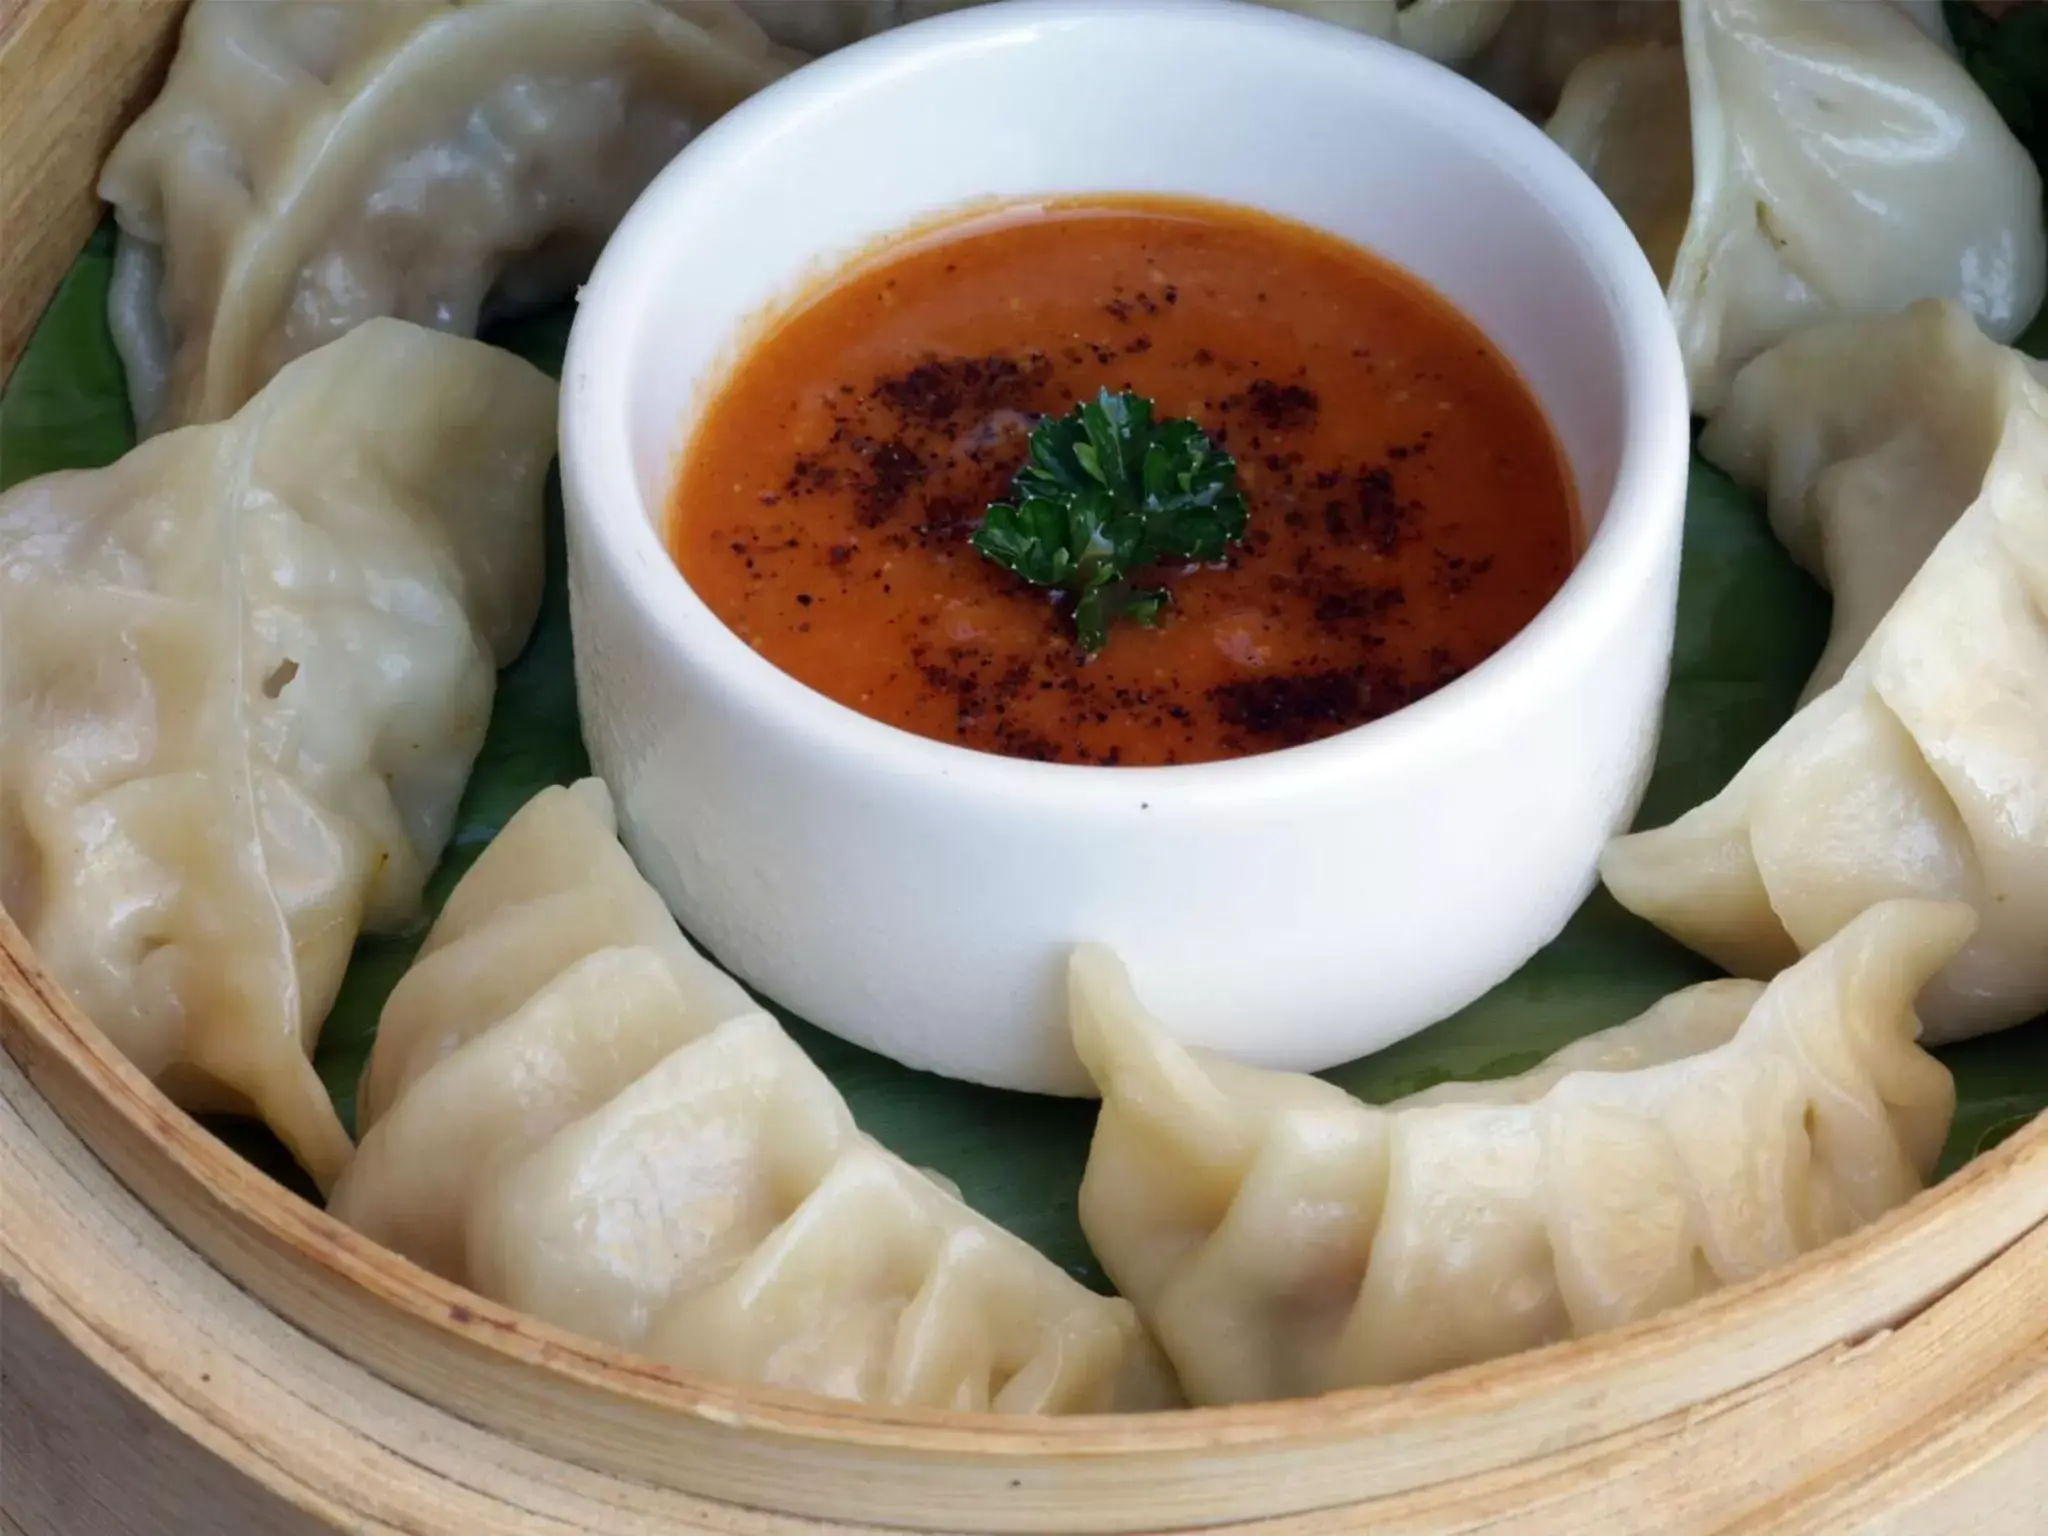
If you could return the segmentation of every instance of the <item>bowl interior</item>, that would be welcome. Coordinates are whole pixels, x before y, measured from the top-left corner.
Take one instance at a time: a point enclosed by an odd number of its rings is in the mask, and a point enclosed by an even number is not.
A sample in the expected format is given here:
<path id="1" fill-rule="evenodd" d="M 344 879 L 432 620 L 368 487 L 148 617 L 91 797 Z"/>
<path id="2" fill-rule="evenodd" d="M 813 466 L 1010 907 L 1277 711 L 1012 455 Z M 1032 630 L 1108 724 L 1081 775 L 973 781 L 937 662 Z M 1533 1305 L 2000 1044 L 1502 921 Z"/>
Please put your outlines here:
<path id="1" fill-rule="evenodd" d="M 609 250 L 588 296 L 622 371 L 628 450 L 642 516 L 657 529 L 694 422 L 755 325 L 874 242 L 947 213 L 995 200 L 1078 193 L 1168 193 L 1230 201 L 1300 220 L 1372 249 L 1432 284 L 1487 332 L 1538 395 L 1562 444 L 1591 536 L 1615 493 L 1635 388 L 1614 266 L 1642 259 L 1606 205 L 1530 124 L 1474 86 L 1412 54 L 1299 17 L 1245 6 L 1139 4 L 1100 7 L 1021 5 L 949 16 L 887 35 L 811 66 L 745 105 L 704 136 L 654 184 Z"/>

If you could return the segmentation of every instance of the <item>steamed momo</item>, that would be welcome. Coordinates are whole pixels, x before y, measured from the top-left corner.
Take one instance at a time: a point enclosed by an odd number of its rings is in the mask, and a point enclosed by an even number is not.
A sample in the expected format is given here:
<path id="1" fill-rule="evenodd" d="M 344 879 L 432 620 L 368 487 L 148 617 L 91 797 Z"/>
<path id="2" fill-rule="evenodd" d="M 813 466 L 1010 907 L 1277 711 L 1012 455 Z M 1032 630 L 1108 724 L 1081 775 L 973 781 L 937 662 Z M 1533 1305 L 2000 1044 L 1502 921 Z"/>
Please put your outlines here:
<path id="1" fill-rule="evenodd" d="M 142 1069 L 187 1107 L 254 1109 L 325 1188 L 349 1156 L 349 1141 L 308 1058 L 361 929 L 395 930 L 415 917 L 489 718 L 497 667 L 516 655 L 535 616 L 541 581 L 543 488 L 554 444 L 555 384 L 523 361 L 483 346 L 386 319 L 289 366 L 230 421 L 158 437 L 105 469 L 46 474 L 0 498 L 0 901 L 85 1013 Z"/>
<path id="2" fill-rule="evenodd" d="M 1515 0 L 1253 0 L 1273 8 L 1289 10 L 1380 38 L 1385 38 L 1440 62 L 1459 63 L 1479 52 L 1500 29 Z M 984 0 L 737 0 L 775 41 L 811 53 L 825 53 L 911 21 L 988 2 Z"/>
<path id="3" fill-rule="evenodd" d="M 1482 51 L 1500 30 L 1516 0 L 1258 0 L 1267 5 L 1303 14 L 1392 42 L 1442 63 L 1460 65 Z"/>
<path id="4" fill-rule="evenodd" d="M 1958 305 L 1929 299 L 1889 317 L 1806 332 L 1764 354 L 1738 374 L 1726 400 L 1699 440 L 1702 454 L 1766 503 L 1773 530 L 1799 563 L 1831 589 L 1834 601 L 1829 643 L 1805 691 L 1809 699 L 1835 683 L 1936 545 L 1981 491 L 2001 425 L 2013 410 L 2041 400 L 2043 366 L 1985 337 Z"/>
<path id="5" fill-rule="evenodd" d="M 427 1268 L 555 1324 L 666 1362 L 719 1375 L 876 1403 L 1040 1414 L 1167 1407 L 1178 1392 L 1128 1303 L 1098 1296 L 860 1133 L 837 1092 L 773 1020 L 689 945 L 616 842 L 611 801 L 599 780 L 545 791 L 522 809 L 464 879 L 387 1007 L 364 1086 L 364 1143 L 330 1201 L 333 1214 Z"/>
<path id="6" fill-rule="evenodd" d="M 698 129 L 788 68 L 766 37 L 727 0 L 196 0 L 164 90 L 116 146 L 99 184 L 122 229 L 109 314 L 143 432 L 229 415 L 283 365 L 373 316 L 392 315 L 458 334 L 473 334 L 487 300 L 516 307 L 566 294 L 644 185 Z"/>
<path id="7" fill-rule="evenodd" d="M 1482 51 L 1463 66 L 1472 79 L 1526 114 L 1540 118 L 1552 112 L 1576 68 L 1605 48 L 1653 43 L 1677 43 L 1680 32 L 1678 0 L 1516 0 Z"/>
<path id="8" fill-rule="evenodd" d="M 1070 974 L 1075 1042 L 1104 1099 L 1080 1197 L 1082 1227 L 1120 1292 L 1133 1299 L 1197 1404 L 1256 1401 L 1401 1380 L 1623 1325 L 1786 1262 L 1878 1217 L 1917 1193 L 1938 1159 L 1955 1103 L 1948 1071 L 1915 1045 L 1914 993 L 1966 940 L 1972 919 L 1962 907 L 1900 901 L 1874 909 L 1772 983 L 1715 981 L 1674 994 L 1634 1021 L 1576 1043 L 1521 1079 L 1444 1086 L 1380 1109 L 1313 1077 L 1244 1067 L 1176 1044 L 1144 1011 L 1114 955 L 1092 946 L 1076 952 Z"/>
<path id="9" fill-rule="evenodd" d="M 1548 129 L 1615 201 L 1666 282 L 1697 411 L 1712 415 L 1737 369 L 1768 346 L 1810 325 L 1833 318 L 1890 312 L 1922 297 L 1955 298 L 1991 336 L 2010 340 L 2034 316 L 2048 282 L 2040 177 L 2031 159 L 1920 10 L 1881 0 L 1682 0 L 1683 47 L 1640 43 L 1596 53 L 1575 71 Z"/>
<path id="10" fill-rule="evenodd" d="M 812 55 L 829 52 L 910 22 L 979 4 L 986 0 L 737 0 L 738 5 L 776 42 Z"/>
<path id="11" fill-rule="evenodd" d="M 1602 877 L 1620 902 L 1734 973 L 1765 978 L 1823 943 L 1871 904 L 1902 896 L 1968 902 L 1981 919 L 1977 935 L 1920 999 L 1931 1040 L 1947 1041 L 2026 1021 L 2048 1007 L 2048 622 L 2048 388 L 2018 355 L 1976 343 L 1961 316 L 1930 305 L 1879 320 L 1840 323 L 1793 339 L 1745 369 L 1704 441 L 1744 482 L 1766 487 L 1774 522 L 1803 559 L 1823 565 L 1845 588 L 1844 633 L 1859 634 L 1921 550 L 1934 545 L 1833 683 L 1804 705 L 1714 798 L 1666 827 L 1616 839 L 1602 857 Z"/>

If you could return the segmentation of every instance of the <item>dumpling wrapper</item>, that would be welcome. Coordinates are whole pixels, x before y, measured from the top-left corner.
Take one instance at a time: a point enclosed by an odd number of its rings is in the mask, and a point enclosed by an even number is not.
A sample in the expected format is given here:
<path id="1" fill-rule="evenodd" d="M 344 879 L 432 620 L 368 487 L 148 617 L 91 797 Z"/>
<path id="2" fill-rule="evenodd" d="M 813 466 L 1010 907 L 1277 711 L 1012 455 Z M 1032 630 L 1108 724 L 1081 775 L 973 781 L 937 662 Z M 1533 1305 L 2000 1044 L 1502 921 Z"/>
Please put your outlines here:
<path id="1" fill-rule="evenodd" d="M 1653 43 L 1677 43 L 1680 33 L 1678 0 L 1516 0 L 1483 49 L 1463 67 L 1472 79 L 1522 112 L 1540 120 L 1553 112 L 1577 68 L 1603 49 Z"/>
<path id="2" fill-rule="evenodd" d="M 1956 299 L 1992 336 L 2009 341 L 2030 321 L 2048 288 L 2048 233 L 2044 233 L 2041 180 L 2033 161 L 1921 11 L 1882 0 L 1682 0 L 1683 46 L 1640 44 L 1594 54 L 1574 73 L 1548 129 L 1614 200 L 1665 281 L 1697 413 L 1714 414 L 1738 368 L 1775 343 L 1823 320 L 1888 313 L 1925 297 Z"/>
<path id="3" fill-rule="evenodd" d="M 981 4 L 987 0 L 737 0 L 739 7 L 775 42 L 811 55 L 827 53 L 911 22 Z"/>
<path id="4" fill-rule="evenodd" d="M 875 1403 L 1028 1413 L 1131 1410 L 1174 1404 L 1178 1388 L 1126 1302 L 1097 1296 L 962 1203 L 949 1185 L 896 1159 L 860 1133 L 840 1095 L 769 1016 L 691 947 L 616 842 L 609 796 L 590 779 L 529 801 L 458 885 L 416 965 L 390 997 L 364 1085 L 364 1144 L 329 1202 L 333 1214 L 428 1269 L 562 1327 L 693 1370 Z"/>
<path id="5" fill-rule="evenodd" d="M 1030 1414 L 1139 1411 L 1177 1404 L 1177 1387 L 1128 1302 L 1093 1294 L 1027 1245 L 858 1132 L 834 1088 L 766 1013 L 736 1019 L 662 1063 L 612 1100 L 499 1174 L 468 1215 L 469 1267 L 476 1288 L 537 1315 L 672 1364 L 721 1376 L 876 1404 Z"/>
<path id="6" fill-rule="evenodd" d="M 1257 0 L 1269 6 L 1302 14 L 1388 41 L 1441 63 L 1459 66 L 1482 52 L 1502 28 L 1516 0 Z"/>
<path id="7" fill-rule="evenodd" d="M 604 782 L 591 777 L 572 786 L 543 789 L 512 818 L 452 892 L 409 969 L 388 997 L 357 1100 L 358 1132 L 365 1135 L 419 1077 L 470 1040 L 509 1017 L 572 964 L 601 950 L 628 947 L 648 949 L 663 961 L 686 1003 L 685 1032 L 674 1045 L 756 1007 L 742 987 L 695 950 L 617 840 L 616 810 Z"/>
<path id="8" fill-rule="evenodd" d="M 486 0 L 196 0 L 163 91 L 114 147 L 99 184 L 122 229 L 109 313 L 141 431 L 228 416 L 282 366 L 374 316 L 392 315 L 456 334 L 473 335 L 487 304 L 520 308 L 567 295 L 643 187 L 699 129 L 786 71 L 790 62 L 729 0 L 591 0 L 559 5 Z"/>
<path id="9" fill-rule="evenodd" d="M 1955 1104 L 1948 1071 L 1915 1045 L 1914 993 L 1966 940 L 1973 918 L 1960 906 L 1903 902 L 1877 907 L 1772 983 L 1712 982 L 1671 995 L 1637 1020 L 1579 1041 L 1528 1075 L 1498 1083 L 1451 1084 L 1378 1108 L 1314 1077 L 1245 1067 L 1177 1044 L 1141 1006 L 1114 954 L 1093 945 L 1076 951 L 1069 976 L 1076 1046 L 1104 1096 L 1079 1200 L 1083 1228 L 1112 1280 L 1138 1307 L 1196 1404 L 1229 1404 L 1396 1382 L 1623 1325 L 1782 1264 L 1882 1215 L 1917 1192 L 1937 1161 Z"/>
<path id="10" fill-rule="evenodd" d="M 1892 316 L 1805 332 L 1762 355 L 1738 374 L 1723 405 L 1698 441 L 1703 456 L 1765 502 L 1773 531 L 1799 564 L 1828 587 L 1834 599 L 1829 641 L 1800 701 L 1804 703 L 1835 684 L 1938 543 L 1981 493 L 2005 423 L 2013 411 L 2041 398 L 2044 366 L 1986 337 L 1958 304 L 1928 299 Z"/>
<path id="11" fill-rule="evenodd" d="M 554 449 L 556 385 L 514 356 L 394 321 L 378 321 L 288 368 L 229 422 L 161 436 L 104 469 L 47 474 L 0 496 L 0 898 L 55 976 L 124 1053 L 188 1108 L 254 1110 L 325 1189 L 349 1156 L 350 1143 L 308 1058 L 361 930 L 395 931 L 415 919 L 488 721 L 497 670 L 522 647 L 539 605 L 545 478 Z"/>
<path id="12" fill-rule="evenodd" d="M 1871 904 L 1904 897 L 1967 902 L 1981 918 L 1976 936 L 1920 1000 L 1931 1041 L 1949 1041 L 2024 1022 L 2048 1008 L 2048 512 L 2048 388 L 2016 354 L 1995 358 L 1964 340 L 1960 320 L 1928 306 L 1885 320 L 1845 322 L 1794 339 L 1745 370 L 1711 436 L 1718 457 L 1768 484 L 1775 518 L 1796 550 L 1839 546 L 1836 568 L 1850 587 L 1843 624 L 1859 629 L 1885 586 L 1931 536 L 1940 539 L 1835 682 L 1804 705 L 1714 798 L 1668 826 L 1615 839 L 1601 858 L 1602 878 L 1621 903 L 1735 974 L 1766 978 L 1826 941 Z M 1780 387 L 1792 380 L 1818 392 L 1795 404 Z"/>
<path id="13" fill-rule="evenodd" d="M 1500 28 L 1515 0 L 1252 0 L 1272 8 L 1289 10 L 1393 42 L 1441 62 L 1458 63 L 1480 51 Z M 739 5 L 777 42 L 815 55 L 831 51 L 910 22 L 983 4 L 988 0 L 738 0 Z"/>

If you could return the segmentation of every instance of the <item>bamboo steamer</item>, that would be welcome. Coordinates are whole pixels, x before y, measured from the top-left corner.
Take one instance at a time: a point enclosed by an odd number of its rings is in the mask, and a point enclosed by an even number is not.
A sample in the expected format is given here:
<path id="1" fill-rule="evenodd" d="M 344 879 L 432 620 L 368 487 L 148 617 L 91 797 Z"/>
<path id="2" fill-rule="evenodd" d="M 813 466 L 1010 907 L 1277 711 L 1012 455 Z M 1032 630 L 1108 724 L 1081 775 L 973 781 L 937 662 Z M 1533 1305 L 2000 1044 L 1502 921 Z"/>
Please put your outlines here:
<path id="1" fill-rule="evenodd" d="M 305 1536 L 332 1531 L 510 1536 L 810 1536 L 873 1530 L 1110 1532 L 1200 1527 L 1288 1536 L 1330 1532 L 1739 1532 L 2038 1533 L 2048 1529 L 2048 1116 L 1886 1220 L 1792 1267 L 1633 1328 L 1399 1388 L 1224 1410 L 1063 1421 L 882 1411 L 694 1378 L 555 1331 L 411 1268 L 260 1175 L 167 1102 L 68 1002 L 11 922 L 0 919 L 0 1325 L 6 1330 L 0 1425 L 0 1534 L 38 1536 L 204 1532 L 230 1536 Z M 159 77 L 180 15 L 177 0 L 0 0 L 0 372 L 12 365 L 48 295 L 100 215 L 92 187 L 105 151 Z"/>

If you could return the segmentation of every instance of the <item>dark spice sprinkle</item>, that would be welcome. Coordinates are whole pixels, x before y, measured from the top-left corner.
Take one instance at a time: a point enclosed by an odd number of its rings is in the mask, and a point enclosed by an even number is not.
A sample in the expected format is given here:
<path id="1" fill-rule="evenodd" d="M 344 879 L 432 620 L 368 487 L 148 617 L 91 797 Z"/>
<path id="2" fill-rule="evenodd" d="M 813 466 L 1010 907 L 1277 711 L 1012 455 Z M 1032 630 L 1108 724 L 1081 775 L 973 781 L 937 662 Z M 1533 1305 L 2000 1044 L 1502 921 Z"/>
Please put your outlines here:
<path id="1" fill-rule="evenodd" d="M 1376 619 L 1405 602 L 1405 593 L 1399 587 L 1354 587 L 1349 589 L 1329 591 L 1318 597 L 1314 612 L 1316 622 L 1326 626 L 1335 626 L 1349 620 Z"/>
<path id="2" fill-rule="evenodd" d="M 902 503 L 911 490 L 925 475 L 925 466 L 920 456 L 899 437 L 877 445 L 868 457 L 870 477 L 860 490 L 861 521 L 871 526 L 887 519 Z"/>
<path id="3" fill-rule="evenodd" d="M 932 359 L 901 374 L 876 379 L 872 393 L 908 423 L 935 430 L 952 425 L 963 413 L 984 416 L 1003 409 L 1027 409 L 1051 377 L 1051 363 L 1042 353 L 1031 352 L 1020 359 L 997 355 L 975 358 Z"/>
<path id="4" fill-rule="evenodd" d="M 1335 669 L 1307 674 L 1264 677 L 1222 684 L 1210 692 L 1223 723 L 1260 736 L 1295 742 L 1366 719 L 1364 691 L 1359 669 Z"/>
<path id="5" fill-rule="evenodd" d="M 1248 385 L 1245 393 L 1251 408 L 1263 425 L 1272 429 L 1281 430 L 1304 426 L 1314 419 L 1319 409 L 1319 399 L 1315 392 L 1298 384 L 1281 384 L 1259 378 Z"/>
<path id="6" fill-rule="evenodd" d="M 1460 556 L 1440 556 L 1438 578 L 1445 595 L 1452 597 L 1461 597 L 1469 591 L 1474 581 L 1491 570 L 1494 562 L 1491 555 L 1468 559 Z"/>
<path id="7" fill-rule="evenodd" d="M 1391 556 L 1399 547 L 1409 515 L 1417 509 L 1412 504 L 1403 502 L 1398 496 L 1390 470 L 1383 467 L 1368 467 L 1359 473 L 1357 485 L 1357 505 L 1361 518 L 1360 531 L 1367 545 L 1382 556 Z"/>
<path id="8" fill-rule="evenodd" d="M 1117 763 L 1119 752 L 1079 741 L 1063 746 L 1004 716 L 1011 704 L 1056 690 L 1068 695 L 1071 718 L 1107 725 L 1117 718 L 1151 719 L 1157 729 L 1196 740 L 1196 711 L 1213 707 L 1226 751 L 1262 750 L 1313 740 L 1390 713 L 1460 675 L 1464 667 L 1440 645 L 1420 656 L 1397 640 L 1415 621 L 1400 614 L 1410 595 L 1397 583 L 1360 584 L 1313 545 L 1274 557 L 1275 529 L 1307 531 L 1318 514 L 1332 543 L 1392 557 L 1412 534 L 1420 504 L 1404 496 L 1393 469 L 1425 453 L 1433 433 L 1385 447 L 1380 464 L 1314 466 L 1280 434 L 1315 428 L 1321 404 L 1306 367 L 1283 364 L 1266 374 L 1259 359 L 1200 347 L 1178 365 L 1232 374 L 1231 393 L 1202 401 L 1195 413 L 1217 447 L 1234 449 L 1256 490 L 1253 533 L 1227 564 L 1251 561 L 1258 581 L 1310 606 L 1320 638 L 1289 672 L 1238 679 L 1181 702 L 1150 690 L 1095 685 L 1064 649 L 1012 664 L 971 644 L 937 647 L 933 613 L 903 615 L 922 640 L 911 651 L 925 685 L 949 698 L 957 737 L 1020 759 Z M 877 557 L 922 546 L 944 562 L 967 539 L 990 501 L 1001 498 L 1025 453 L 1029 426 L 1095 386 L 1087 363 L 1106 370 L 1172 341 L 1142 329 L 1125 331 L 1118 346 L 1085 336 L 1052 349 L 1072 378 L 1055 382 L 1053 359 L 1039 352 L 971 357 L 931 355 L 904 371 L 839 385 L 828 450 L 795 459 L 780 496 L 766 492 L 761 502 L 850 490 L 860 522 L 877 533 L 824 546 L 825 564 L 853 568 L 889 594 Z M 1179 303 L 1178 286 L 1118 288 L 1100 309 L 1122 328 Z M 1436 554 L 1414 594 L 1463 594 L 1492 561 Z M 1014 581 L 995 589 L 1040 605 L 1045 596 Z M 752 568 L 751 546 L 735 539 L 731 550 Z M 796 600 L 807 611 L 824 598 L 805 591 Z M 1359 345 L 1351 355 L 1370 364 L 1371 348 Z"/>

